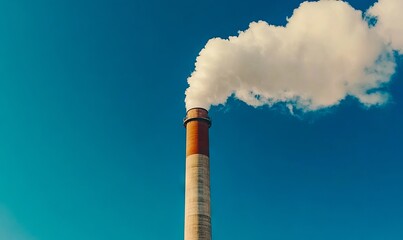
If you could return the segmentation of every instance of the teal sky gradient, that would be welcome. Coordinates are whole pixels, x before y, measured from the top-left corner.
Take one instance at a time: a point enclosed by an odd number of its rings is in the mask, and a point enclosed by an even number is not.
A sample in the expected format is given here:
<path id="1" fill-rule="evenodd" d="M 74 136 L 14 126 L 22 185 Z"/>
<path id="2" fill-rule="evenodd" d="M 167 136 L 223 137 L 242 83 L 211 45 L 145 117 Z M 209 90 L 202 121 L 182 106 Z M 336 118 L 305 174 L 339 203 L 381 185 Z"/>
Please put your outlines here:
<path id="1" fill-rule="evenodd" d="M 0 238 L 7 235 L 10 240 L 105 240 L 109 239 L 168 240 L 183 239 L 185 136 L 182 120 L 185 115 L 184 92 L 187 87 L 186 79 L 193 70 L 195 59 L 207 40 L 213 37 L 228 37 L 246 28 L 251 21 L 263 20 L 276 25 L 283 25 L 301 1 L 227 1 L 167 1 L 91 0 L 49 1 L 12 0 L 0 2 L 0 216 Z M 403 92 L 403 60 L 397 58 L 398 67 L 389 87 L 393 100 L 385 107 L 366 109 L 351 98 L 324 114 L 315 114 L 303 120 L 266 107 L 255 109 L 232 99 L 226 107 L 213 107 L 210 112 L 214 122 L 211 131 L 211 166 L 213 239 L 338 240 L 403 240 Z M 375 1 L 350 0 L 351 5 L 363 11 Z"/>

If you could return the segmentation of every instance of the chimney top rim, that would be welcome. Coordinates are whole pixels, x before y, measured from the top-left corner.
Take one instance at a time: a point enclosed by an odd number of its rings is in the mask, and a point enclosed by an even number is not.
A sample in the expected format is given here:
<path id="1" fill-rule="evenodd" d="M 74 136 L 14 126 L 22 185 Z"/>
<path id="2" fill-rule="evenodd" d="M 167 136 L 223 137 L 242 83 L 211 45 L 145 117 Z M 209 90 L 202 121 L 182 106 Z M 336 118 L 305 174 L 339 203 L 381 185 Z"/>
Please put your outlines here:
<path id="1" fill-rule="evenodd" d="M 193 107 L 189 109 L 185 112 L 187 113 L 192 110 L 196 110 L 197 109 L 206 111 L 208 114 L 208 110 L 202 107 Z"/>

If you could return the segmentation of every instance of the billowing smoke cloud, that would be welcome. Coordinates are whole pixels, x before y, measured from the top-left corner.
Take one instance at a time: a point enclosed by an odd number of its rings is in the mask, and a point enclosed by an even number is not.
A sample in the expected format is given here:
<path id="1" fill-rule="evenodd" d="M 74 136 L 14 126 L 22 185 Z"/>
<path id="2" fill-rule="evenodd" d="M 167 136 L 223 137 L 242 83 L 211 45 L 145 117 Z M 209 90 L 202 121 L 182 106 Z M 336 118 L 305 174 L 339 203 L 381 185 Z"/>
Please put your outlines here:
<path id="1" fill-rule="evenodd" d="M 398 50 L 403 55 L 403 28 L 402 24 L 403 18 L 402 14 L 403 6 L 403 0 L 379 0 L 373 7 L 369 9 L 368 13 L 373 16 L 377 16 L 377 23 L 375 27 L 378 32 L 384 39 L 384 41 L 391 44 L 392 48 Z"/>
<path id="2" fill-rule="evenodd" d="M 195 70 L 188 79 L 189 87 L 186 91 L 186 108 L 201 107 L 209 109 L 211 105 L 224 104 L 231 95 L 253 107 L 283 103 L 291 110 L 298 109 L 305 112 L 330 107 L 338 104 L 348 96 L 354 97 L 365 106 L 382 105 L 388 101 L 389 95 L 385 88 L 395 70 L 394 49 L 403 53 L 403 18 L 400 12 L 403 7 L 403 0 L 380 0 L 365 14 L 342 1 L 323 1 L 305 2 L 295 9 L 286 26 L 273 26 L 263 21 L 252 22 L 247 30 L 239 32 L 239 36 L 234 36 L 227 39 L 216 38 L 210 39 L 198 57 L 195 66 Z"/>

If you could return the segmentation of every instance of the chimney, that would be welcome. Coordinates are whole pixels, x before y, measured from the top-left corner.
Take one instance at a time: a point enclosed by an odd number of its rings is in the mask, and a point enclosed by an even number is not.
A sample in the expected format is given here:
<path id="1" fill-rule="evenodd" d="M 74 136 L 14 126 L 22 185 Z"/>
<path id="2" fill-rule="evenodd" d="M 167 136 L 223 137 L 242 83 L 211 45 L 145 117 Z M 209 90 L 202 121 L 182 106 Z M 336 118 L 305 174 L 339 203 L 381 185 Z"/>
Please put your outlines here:
<path id="1" fill-rule="evenodd" d="M 184 121 L 184 125 L 186 129 L 186 178 L 185 201 L 185 227 L 184 240 L 211 240 L 211 225 L 210 202 L 210 176 L 209 153 L 209 128 L 211 125 L 211 121 L 208 115 L 208 110 L 201 108 L 193 108 L 188 110 Z"/>

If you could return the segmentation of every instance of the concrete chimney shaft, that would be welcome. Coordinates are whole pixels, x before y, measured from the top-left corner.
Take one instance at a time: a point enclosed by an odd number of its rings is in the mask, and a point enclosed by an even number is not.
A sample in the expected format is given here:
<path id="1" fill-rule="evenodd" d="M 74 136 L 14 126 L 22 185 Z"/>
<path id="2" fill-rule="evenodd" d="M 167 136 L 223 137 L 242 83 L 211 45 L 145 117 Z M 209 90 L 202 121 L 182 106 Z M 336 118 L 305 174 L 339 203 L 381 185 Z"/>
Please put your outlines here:
<path id="1" fill-rule="evenodd" d="M 185 227 L 184 240 L 211 240 L 211 224 L 210 201 L 210 181 L 209 146 L 209 128 L 211 125 L 211 121 L 208 115 L 208 111 L 202 108 L 193 108 L 187 111 L 187 115 L 184 121 L 184 125 L 186 128 L 186 178 L 185 201 Z"/>

